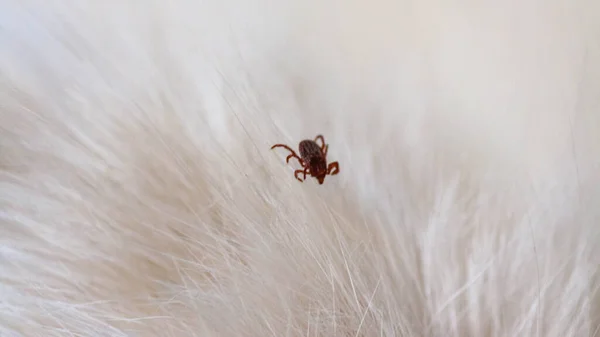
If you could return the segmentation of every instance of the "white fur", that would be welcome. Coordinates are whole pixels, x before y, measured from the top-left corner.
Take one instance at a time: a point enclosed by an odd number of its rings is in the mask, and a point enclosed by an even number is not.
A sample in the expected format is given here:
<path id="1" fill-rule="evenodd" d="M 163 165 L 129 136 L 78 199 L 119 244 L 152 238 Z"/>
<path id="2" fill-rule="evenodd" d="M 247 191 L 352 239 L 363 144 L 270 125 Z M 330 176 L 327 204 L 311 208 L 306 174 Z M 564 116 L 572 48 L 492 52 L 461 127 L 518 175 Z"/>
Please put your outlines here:
<path id="1" fill-rule="evenodd" d="M 595 336 L 599 330 L 600 201 L 600 2 L 588 0 L 456 1 L 357 0 L 55 1 L 5 0 L 0 7 L 0 336 L 412 336 Z M 299 184 L 292 175 L 298 163 L 285 164 L 286 150 L 269 148 L 279 142 L 292 145 L 321 133 L 329 144 L 329 160 L 339 160 L 341 173 L 318 185 L 313 178 Z"/>

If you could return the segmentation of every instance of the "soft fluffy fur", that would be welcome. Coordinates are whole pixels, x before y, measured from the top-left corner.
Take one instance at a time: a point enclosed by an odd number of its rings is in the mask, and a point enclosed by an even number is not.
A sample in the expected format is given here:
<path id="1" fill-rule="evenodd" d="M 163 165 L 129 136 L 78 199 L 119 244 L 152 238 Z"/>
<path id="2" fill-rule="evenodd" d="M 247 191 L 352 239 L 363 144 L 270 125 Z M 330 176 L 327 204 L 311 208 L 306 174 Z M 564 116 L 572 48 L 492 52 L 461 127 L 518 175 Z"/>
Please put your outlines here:
<path id="1" fill-rule="evenodd" d="M 416 336 L 437 337 L 596 336 L 600 325 L 600 234 L 600 2 L 591 0 L 456 1 L 352 0 L 60 1 L 4 0 L 0 6 L 0 336 L 202 336 Z M 329 144 L 329 159 L 339 161 L 341 172 L 318 186 L 313 178 L 301 184 L 292 177 L 298 163 L 285 164 L 286 151 L 268 149 L 279 141 L 292 145 L 322 133 Z"/>

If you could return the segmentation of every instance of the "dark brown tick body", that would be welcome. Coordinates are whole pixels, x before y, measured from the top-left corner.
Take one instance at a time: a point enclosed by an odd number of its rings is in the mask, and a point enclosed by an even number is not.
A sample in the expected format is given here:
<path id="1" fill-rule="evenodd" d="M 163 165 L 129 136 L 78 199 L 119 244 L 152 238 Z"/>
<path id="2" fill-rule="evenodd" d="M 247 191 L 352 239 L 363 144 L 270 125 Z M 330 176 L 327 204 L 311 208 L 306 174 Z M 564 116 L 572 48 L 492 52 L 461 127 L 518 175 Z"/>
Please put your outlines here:
<path id="1" fill-rule="evenodd" d="M 327 155 L 328 145 L 326 144 L 322 135 L 318 135 L 314 140 L 304 140 L 299 143 L 299 148 L 300 156 L 297 155 L 295 151 L 288 146 L 283 144 L 276 144 L 270 148 L 283 147 L 292 153 L 286 157 L 286 163 L 288 163 L 291 158 L 297 158 L 303 169 L 296 170 L 294 174 L 296 178 L 301 182 L 306 179 L 306 175 L 309 174 L 318 180 L 319 184 L 323 184 L 326 175 L 336 175 L 339 171 L 339 166 L 338 162 L 327 163 Z M 320 139 L 322 143 L 320 147 L 316 141 Z M 299 178 L 298 174 L 303 174 L 303 179 Z"/>

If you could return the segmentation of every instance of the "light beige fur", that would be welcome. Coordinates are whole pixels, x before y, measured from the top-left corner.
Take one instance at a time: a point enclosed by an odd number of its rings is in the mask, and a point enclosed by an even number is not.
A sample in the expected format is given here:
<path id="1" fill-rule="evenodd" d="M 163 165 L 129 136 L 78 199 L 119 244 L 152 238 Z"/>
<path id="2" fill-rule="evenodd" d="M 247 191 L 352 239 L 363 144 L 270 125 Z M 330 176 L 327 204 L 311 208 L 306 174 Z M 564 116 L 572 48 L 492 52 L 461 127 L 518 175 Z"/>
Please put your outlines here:
<path id="1" fill-rule="evenodd" d="M 597 336 L 600 324 L 600 244 L 600 2 L 591 0 L 453 1 L 330 0 L 80 1 L 0 0 L 0 336 L 127 336 L 154 337 L 375 336 L 438 337 Z M 329 159 L 339 161 L 341 173 L 319 186 L 313 178 L 301 184 L 292 177 L 298 163 L 285 164 L 286 151 L 268 149 L 279 141 L 291 145 L 322 133 L 329 144 Z"/>

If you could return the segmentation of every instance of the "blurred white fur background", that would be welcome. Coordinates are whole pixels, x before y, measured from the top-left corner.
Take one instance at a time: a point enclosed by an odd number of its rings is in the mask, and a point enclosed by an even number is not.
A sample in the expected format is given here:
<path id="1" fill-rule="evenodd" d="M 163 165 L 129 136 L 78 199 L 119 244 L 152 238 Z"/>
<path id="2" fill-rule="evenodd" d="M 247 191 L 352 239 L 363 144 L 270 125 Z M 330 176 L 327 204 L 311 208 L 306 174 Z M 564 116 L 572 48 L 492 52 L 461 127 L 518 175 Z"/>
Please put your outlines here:
<path id="1" fill-rule="evenodd" d="M 596 336 L 600 334 L 600 41 L 600 3 L 594 0 L 450 1 L 428 0 L 264 0 L 82 1 L 0 0 L 0 336 L 139 336 L 150 337 L 376 336 L 437 337 Z M 339 161 L 341 173 L 319 186 L 313 178 L 301 184 L 292 177 L 298 163 L 285 164 L 286 151 L 269 149 L 274 143 L 296 144 L 322 133 L 329 144 L 329 159 Z"/>

